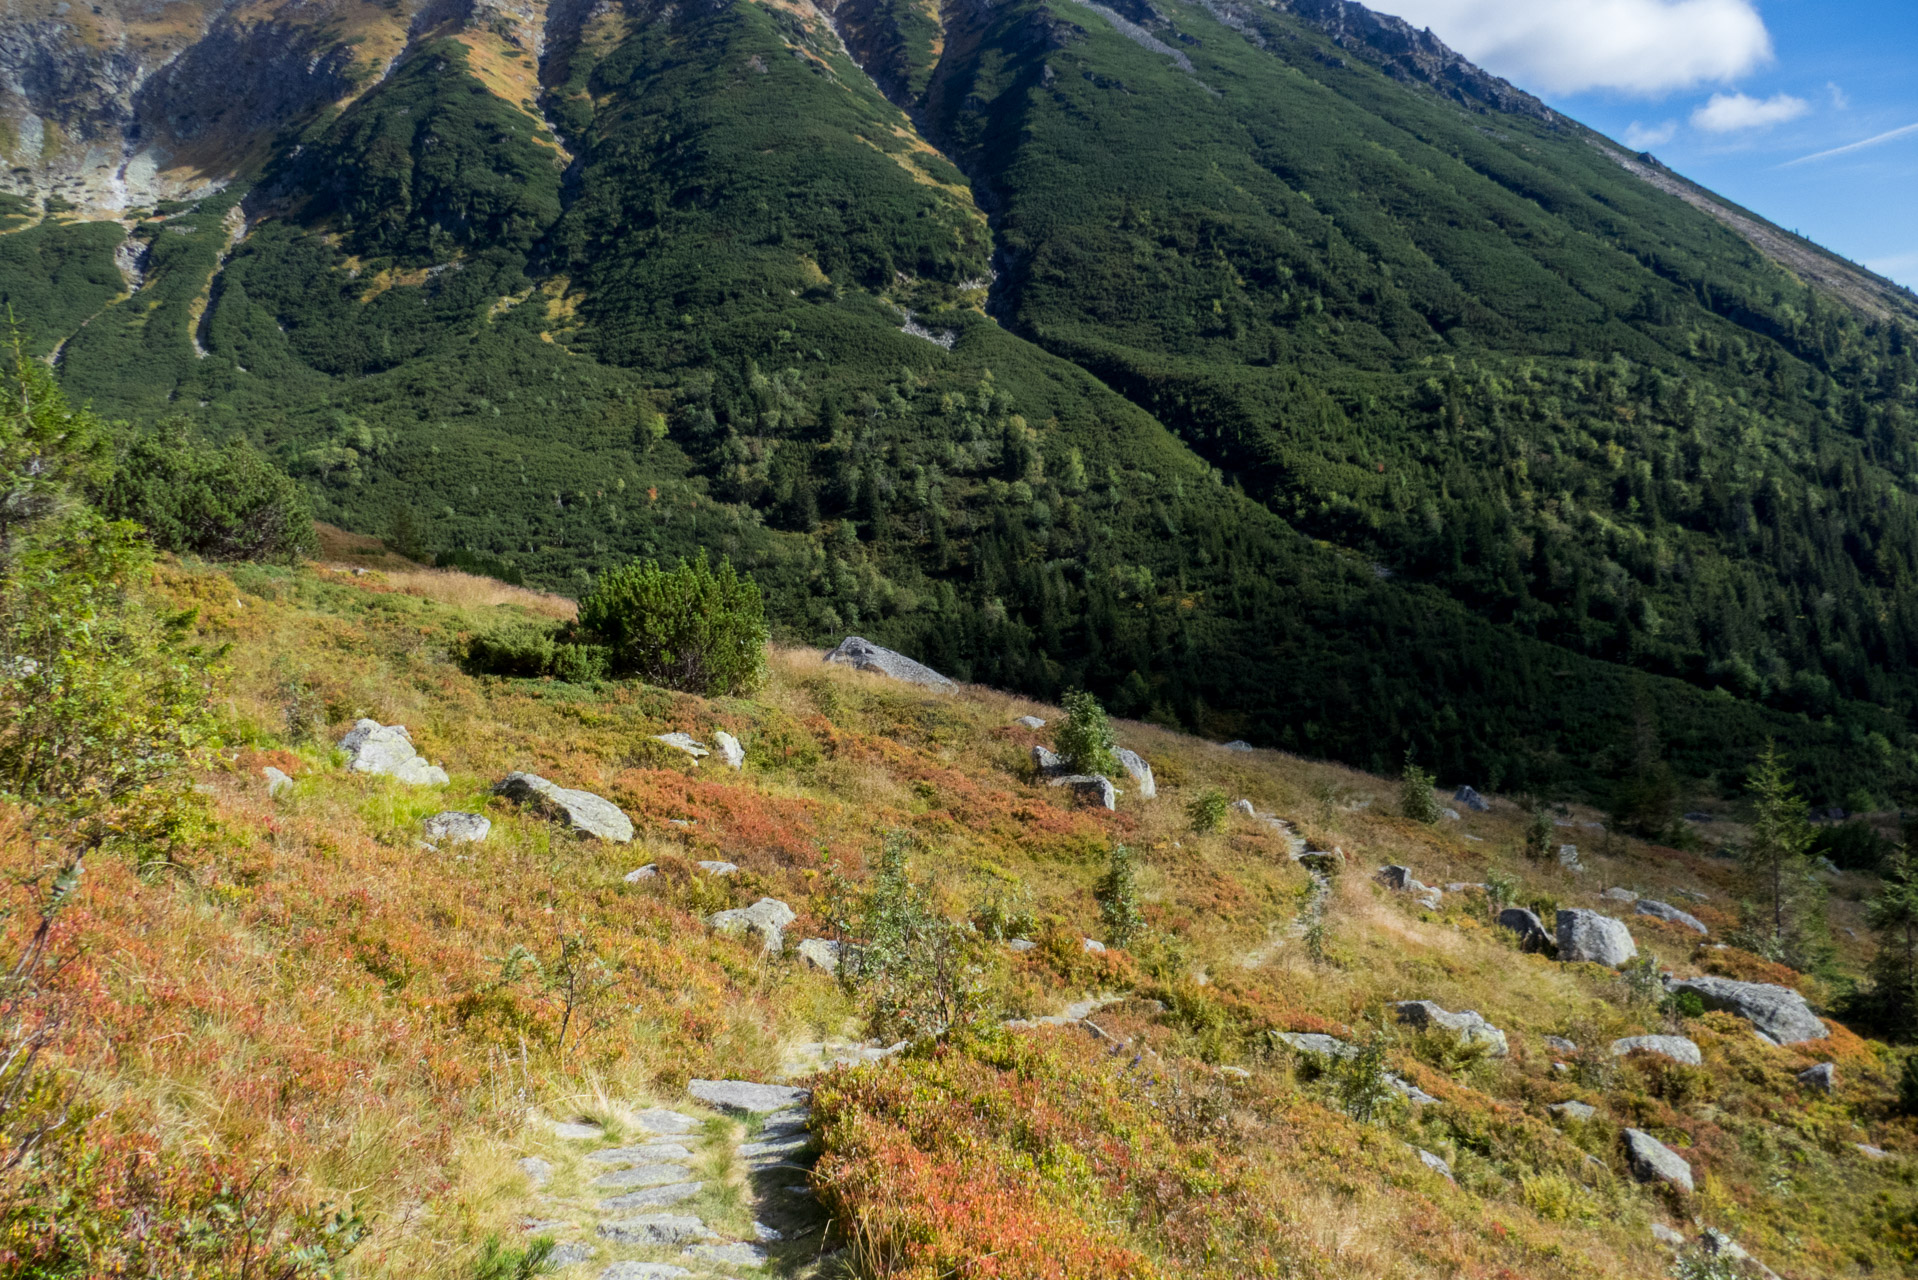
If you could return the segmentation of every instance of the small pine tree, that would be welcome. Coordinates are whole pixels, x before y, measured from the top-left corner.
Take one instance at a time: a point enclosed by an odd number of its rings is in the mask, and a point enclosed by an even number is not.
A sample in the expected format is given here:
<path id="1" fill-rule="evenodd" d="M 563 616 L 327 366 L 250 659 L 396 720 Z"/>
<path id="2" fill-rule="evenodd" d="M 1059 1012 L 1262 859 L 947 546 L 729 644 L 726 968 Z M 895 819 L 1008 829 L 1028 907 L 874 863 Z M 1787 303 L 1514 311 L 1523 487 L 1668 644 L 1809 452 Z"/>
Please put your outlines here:
<path id="1" fill-rule="evenodd" d="M 1400 789 L 1401 809 L 1403 816 L 1428 825 L 1438 823 L 1443 813 L 1435 795 L 1435 776 L 1416 765 L 1409 749 L 1405 758 Z"/>
<path id="2" fill-rule="evenodd" d="M 1057 734 L 1056 749 L 1067 766 L 1079 774 L 1117 775 L 1121 767 L 1116 756 L 1116 740 L 1105 710 L 1094 695 L 1087 691 L 1068 692 L 1061 701 L 1068 718 Z"/>
<path id="3" fill-rule="evenodd" d="M 1135 856 L 1129 846 L 1115 843 L 1110 855 L 1107 872 L 1100 882 L 1097 891 L 1108 941 L 1123 948 L 1144 928 L 1145 922 L 1138 900 Z"/>
<path id="4" fill-rule="evenodd" d="M 1554 826 L 1549 811 L 1541 804 L 1534 809 L 1526 829 L 1524 839 L 1524 852 L 1527 858 L 1536 862 L 1547 861 L 1553 853 Z"/>
<path id="5" fill-rule="evenodd" d="M 1878 948 L 1871 966 L 1871 1012 L 1888 1037 L 1904 1041 L 1918 1040 L 1918 868 L 1908 851 L 1902 851 L 1886 866 L 1883 886 L 1868 906 L 1868 922 L 1877 936 Z"/>
<path id="6" fill-rule="evenodd" d="M 1754 951 L 1804 970 L 1818 959 L 1824 939 L 1823 887 L 1813 874 L 1808 852 L 1813 838 L 1807 803 L 1797 792 L 1784 759 L 1772 741 L 1761 754 L 1748 785 L 1756 803 L 1750 838 L 1739 854 L 1749 893 L 1745 914 L 1745 939 Z"/>
<path id="7" fill-rule="evenodd" d="M 1224 826 L 1230 809 L 1226 794 L 1215 786 L 1204 790 L 1189 803 L 1187 811 L 1194 831 L 1203 834 L 1218 831 Z"/>
<path id="8" fill-rule="evenodd" d="M 695 562 L 681 561 L 675 570 L 662 569 L 656 562 L 636 562 L 602 575 L 579 608 L 579 625 L 587 637 L 606 647 L 611 671 L 616 676 L 634 676 L 664 687 L 711 696 L 747 695 L 765 682 L 768 631 L 759 587 L 750 579 L 738 576 L 727 558 L 712 570 L 703 551 Z"/>

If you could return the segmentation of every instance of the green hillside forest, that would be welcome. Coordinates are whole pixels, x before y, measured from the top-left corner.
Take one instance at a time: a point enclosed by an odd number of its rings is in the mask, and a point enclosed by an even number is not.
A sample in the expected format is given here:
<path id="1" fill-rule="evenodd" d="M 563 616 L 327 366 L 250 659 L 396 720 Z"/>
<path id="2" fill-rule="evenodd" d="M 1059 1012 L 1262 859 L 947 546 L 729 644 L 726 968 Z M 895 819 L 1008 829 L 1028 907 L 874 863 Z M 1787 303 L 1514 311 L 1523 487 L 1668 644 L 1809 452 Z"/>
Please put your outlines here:
<path id="1" fill-rule="evenodd" d="M 1676 193 L 1681 181 L 1462 62 L 1429 38 L 1339 1 L 1017 0 L 978 6 L 848 0 L 831 13 L 773 2 L 549 16 L 541 43 L 502 23 L 435 27 L 338 102 L 258 129 L 224 184 L 108 222 L 14 196 L 0 214 L 0 294 L 75 397 L 142 429 L 250 441 L 307 487 L 318 518 L 575 596 L 610 565 L 711 550 L 756 579 L 782 636 L 821 643 L 857 632 L 965 678 L 1050 697 L 1083 686 L 1120 713 L 1389 771 L 1410 755 L 1445 780 L 1551 797 L 1600 797 L 1655 768 L 1731 793 L 1767 737 L 1780 741 L 1816 800 L 1864 809 L 1896 803 L 1918 777 L 1918 300 L 1802 244 L 1782 262 Z M 1854 280 L 1843 292 L 1816 282 L 1806 260 Z"/>

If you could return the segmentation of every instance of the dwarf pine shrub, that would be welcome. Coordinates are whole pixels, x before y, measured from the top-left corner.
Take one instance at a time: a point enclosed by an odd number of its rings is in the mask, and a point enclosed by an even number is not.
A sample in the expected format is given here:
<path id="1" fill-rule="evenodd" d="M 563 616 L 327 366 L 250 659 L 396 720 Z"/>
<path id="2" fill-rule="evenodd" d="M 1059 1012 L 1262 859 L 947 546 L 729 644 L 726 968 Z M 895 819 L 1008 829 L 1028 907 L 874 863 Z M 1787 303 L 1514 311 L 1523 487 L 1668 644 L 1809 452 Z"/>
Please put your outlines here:
<path id="1" fill-rule="evenodd" d="M 1097 894 L 1108 941 L 1123 948 L 1144 929 L 1145 923 L 1138 896 L 1135 856 L 1130 847 L 1124 844 L 1115 844 L 1111 852 L 1106 873 L 1098 885 Z"/>
<path id="2" fill-rule="evenodd" d="M 1088 692 L 1068 692 L 1061 701 L 1068 715 L 1056 736 L 1056 748 L 1064 763 L 1078 774 L 1116 775 L 1121 767 L 1116 755 L 1116 741 L 1106 712 L 1095 696 Z"/>
<path id="3" fill-rule="evenodd" d="M 636 677 L 662 687 L 709 696 L 735 696 L 753 693 L 765 682 L 768 632 L 762 597 L 756 582 L 738 575 L 726 557 L 714 570 L 703 554 L 668 571 L 652 561 L 635 563 L 603 573 L 579 608 L 579 626 L 585 637 L 604 646 L 611 675 Z"/>
<path id="4" fill-rule="evenodd" d="M 1188 804 L 1187 811 L 1193 830 L 1202 834 L 1215 832 L 1223 828 L 1230 810 L 1226 794 L 1215 786 L 1205 789 Z"/>
<path id="5" fill-rule="evenodd" d="M 1401 811 L 1404 817 L 1426 824 L 1436 824 L 1443 814 L 1435 794 L 1435 777 L 1417 765 L 1408 751 L 1405 759 L 1400 788 Z"/>

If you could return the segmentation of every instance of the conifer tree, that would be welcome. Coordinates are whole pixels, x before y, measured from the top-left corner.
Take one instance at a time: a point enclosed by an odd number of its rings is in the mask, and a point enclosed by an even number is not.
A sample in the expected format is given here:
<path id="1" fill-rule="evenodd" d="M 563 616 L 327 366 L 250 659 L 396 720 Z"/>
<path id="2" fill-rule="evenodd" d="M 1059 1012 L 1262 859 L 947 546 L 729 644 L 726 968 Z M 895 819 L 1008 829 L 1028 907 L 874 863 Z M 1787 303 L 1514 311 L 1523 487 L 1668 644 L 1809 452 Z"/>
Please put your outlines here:
<path id="1" fill-rule="evenodd" d="M 1887 864 L 1883 886 L 1868 906 L 1868 922 L 1877 936 L 1878 948 L 1871 967 L 1873 1012 L 1888 1037 L 1904 1041 L 1918 1040 L 1918 866 L 1907 847 Z"/>
<path id="2" fill-rule="evenodd" d="M 1775 742 L 1767 742 L 1748 783 L 1756 807 L 1750 836 L 1739 856 L 1747 881 L 1744 939 L 1754 951 L 1804 970 L 1821 956 L 1825 934 L 1823 886 L 1814 878 L 1809 853 L 1812 837 L 1807 802 L 1800 796 Z"/>

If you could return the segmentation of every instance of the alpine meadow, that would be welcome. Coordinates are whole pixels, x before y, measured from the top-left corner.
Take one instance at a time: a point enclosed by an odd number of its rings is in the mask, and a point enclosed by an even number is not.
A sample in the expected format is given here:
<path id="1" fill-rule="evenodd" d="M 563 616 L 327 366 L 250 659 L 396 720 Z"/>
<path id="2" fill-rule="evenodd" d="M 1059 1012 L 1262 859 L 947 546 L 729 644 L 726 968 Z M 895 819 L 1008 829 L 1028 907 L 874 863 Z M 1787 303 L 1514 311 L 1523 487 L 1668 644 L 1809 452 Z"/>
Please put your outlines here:
<path id="1" fill-rule="evenodd" d="M 1396 18 L 1341 0 L 21 0 L 0 17 L 0 297 L 10 318 L 0 433 L 0 1276 L 970 1279 L 1884 1277 L 1918 1266 L 1918 713 L 1918 296 L 1625 148 Z"/>

